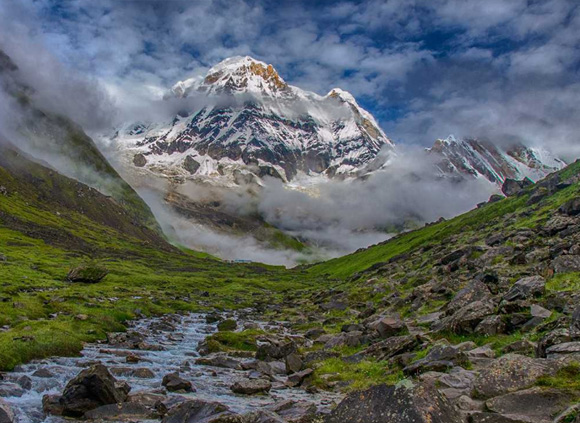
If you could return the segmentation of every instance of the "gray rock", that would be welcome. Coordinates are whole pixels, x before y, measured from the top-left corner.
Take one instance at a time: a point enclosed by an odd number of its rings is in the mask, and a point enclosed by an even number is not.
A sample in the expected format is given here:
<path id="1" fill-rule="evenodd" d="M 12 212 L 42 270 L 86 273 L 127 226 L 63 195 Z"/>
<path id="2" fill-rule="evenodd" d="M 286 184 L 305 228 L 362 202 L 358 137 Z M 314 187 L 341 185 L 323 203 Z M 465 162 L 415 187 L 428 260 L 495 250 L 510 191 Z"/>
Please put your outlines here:
<path id="1" fill-rule="evenodd" d="M 515 354 L 507 354 L 495 360 L 483 371 L 477 377 L 474 384 L 474 389 L 478 396 L 482 398 L 489 398 L 505 394 L 527 388 L 531 386 L 541 377 L 547 375 L 554 374 L 557 369 L 554 364 L 545 359 L 536 359 Z"/>
<path id="2" fill-rule="evenodd" d="M 285 364 L 286 372 L 289 374 L 298 372 L 302 370 L 303 364 L 303 362 L 299 354 L 295 353 L 291 353 L 291 354 L 287 356 L 285 360 Z"/>
<path id="3" fill-rule="evenodd" d="M 530 308 L 530 313 L 533 317 L 537 317 L 545 319 L 550 317 L 552 313 L 551 311 L 544 308 L 536 304 L 532 304 Z"/>
<path id="4" fill-rule="evenodd" d="M 565 343 L 559 344 L 547 348 L 546 353 L 548 358 L 559 358 L 559 357 L 571 354 L 580 354 L 580 342 L 569 342 Z"/>
<path id="5" fill-rule="evenodd" d="M 284 359 L 288 355 L 298 350 L 295 342 L 271 337 L 269 338 L 265 338 L 259 341 L 257 346 L 256 357 L 257 360 L 273 361 L 274 360 Z"/>
<path id="6" fill-rule="evenodd" d="M 381 338 L 385 339 L 394 336 L 398 335 L 407 330 L 406 326 L 399 316 L 394 315 L 390 316 L 382 317 L 375 321 L 370 324 L 369 327 L 377 332 Z"/>
<path id="7" fill-rule="evenodd" d="M 526 418 L 533 422 L 542 423 L 552 423 L 552 416 L 559 414 L 565 410 L 568 406 L 576 397 L 571 393 L 553 389 L 535 387 L 529 389 L 507 394 L 502 396 L 496 397 L 486 401 L 486 406 L 488 410 L 499 414 L 510 416 L 517 416 L 525 421 Z"/>
<path id="8" fill-rule="evenodd" d="M 241 365 L 240 361 L 234 359 L 224 353 L 218 353 L 196 359 L 195 363 L 200 365 L 204 365 L 223 368 L 236 369 L 241 369 Z"/>
<path id="9" fill-rule="evenodd" d="M 14 423 L 15 419 L 14 413 L 13 412 L 9 404 L 1 398 L 0 399 L 0 423 Z"/>
<path id="10" fill-rule="evenodd" d="M 260 411 L 251 412 L 244 415 L 239 423 L 282 423 L 286 423 L 287 421 L 283 419 L 277 414 L 271 411 L 259 410 Z M 237 423 L 239 422 L 231 422 L 233 423 Z"/>
<path id="11" fill-rule="evenodd" d="M 10 382 L 4 382 L 0 384 L 0 397 L 22 397 L 26 391 L 19 384 Z"/>
<path id="12" fill-rule="evenodd" d="M 506 326 L 502 319 L 500 315 L 492 315 L 483 319 L 476 327 L 474 331 L 477 334 L 491 336 L 505 333 Z"/>
<path id="13" fill-rule="evenodd" d="M 305 369 L 305 370 L 295 373 L 292 374 L 288 376 L 287 385 L 293 387 L 301 385 L 305 379 L 312 375 L 314 371 L 311 369 Z"/>
<path id="14" fill-rule="evenodd" d="M 580 272 L 580 255 L 561 255 L 552 261 L 552 267 L 557 274 L 576 272 Z"/>
<path id="15" fill-rule="evenodd" d="M 516 282 L 504 297 L 504 300 L 508 301 L 512 301 L 531 298 L 531 297 L 543 295 L 545 291 L 545 279 L 540 276 L 532 276 L 530 277 L 522 278 Z"/>
<path id="16" fill-rule="evenodd" d="M 395 386 L 379 385 L 364 391 L 350 394 L 324 419 L 324 423 L 436 423 L 461 423 L 462 419 L 458 413 L 445 397 L 433 388 L 426 385 L 413 385 L 409 380 Z"/>
<path id="17" fill-rule="evenodd" d="M 577 306 L 572 315 L 570 326 L 570 330 L 569 331 L 571 336 L 576 337 L 580 337 L 580 306 Z"/>
<path id="18" fill-rule="evenodd" d="M 251 395 L 269 392 L 273 385 L 268 381 L 264 379 L 242 379 L 234 382 L 229 388 L 235 393 L 247 395 Z"/>
<path id="19" fill-rule="evenodd" d="M 325 334 L 325 330 L 322 328 L 312 328 L 307 331 L 306 331 L 304 335 L 306 338 L 314 340 L 321 336 Z"/>
<path id="20" fill-rule="evenodd" d="M 580 197 L 578 197 L 570 200 L 563 204 L 559 209 L 560 212 L 566 215 L 571 216 L 575 216 L 580 215 Z"/>
<path id="21" fill-rule="evenodd" d="M 84 417 L 91 420 L 108 421 L 113 421 L 117 422 L 122 421 L 126 421 L 130 419 L 155 419 L 159 417 L 159 413 L 154 408 L 145 406 L 139 403 L 125 402 L 127 403 L 111 404 L 102 406 L 86 412 Z"/>
<path id="22" fill-rule="evenodd" d="M 535 183 L 531 179 L 525 178 L 519 181 L 514 179 L 507 178 L 504 182 L 501 189 L 503 194 L 507 196 L 507 197 L 511 196 L 516 195 L 522 191 L 527 187 L 532 185 Z"/>
<path id="23" fill-rule="evenodd" d="M 453 299 L 447 304 L 445 308 L 448 314 L 453 314 L 458 310 L 475 301 L 480 301 L 488 299 L 491 295 L 491 294 L 487 286 L 482 282 L 478 280 L 471 280 L 466 287 L 457 292 Z"/>
<path id="24" fill-rule="evenodd" d="M 413 350 L 419 343 L 416 336 L 410 335 L 394 337 L 370 345 L 369 347 L 359 354 L 363 357 L 369 355 L 376 358 L 380 361 L 389 359 L 398 354 L 404 353 Z"/>
<path id="25" fill-rule="evenodd" d="M 213 418 L 230 414 L 228 407 L 220 403 L 196 399 L 187 401 L 186 401 L 171 409 L 167 415 L 163 418 L 162 423 L 196 423 L 200 422 L 207 423 L 214 421 Z"/>
<path id="26" fill-rule="evenodd" d="M 274 412 L 281 417 L 282 417 L 284 422 L 293 423 L 311 423 L 317 414 L 317 408 L 315 404 L 305 401 L 286 400 L 275 404 L 268 409 Z"/>
<path id="27" fill-rule="evenodd" d="M 179 373 L 175 372 L 166 375 L 163 377 L 162 384 L 168 391 L 173 392 L 183 391 L 184 392 L 193 392 L 195 391 L 193 387 L 191 382 L 184 379 L 179 376 Z"/>
<path id="28" fill-rule="evenodd" d="M 468 333 L 472 333 L 482 320 L 488 316 L 494 314 L 495 308 L 495 303 L 491 300 L 485 300 L 483 301 L 475 301 L 466 305 L 451 316 L 446 317 L 433 325 L 431 329 L 436 332 L 447 331 L 453 332 L 459 334 Z"/>
<path id="29" fill-rule="evenodd" d="M 77 417 L 83 416 L 85 412 L 94 409 L 103 405 L 120 403 L 126 400 L 130 387 L 125 383 L 119 383 L 104 365 L 98 364 L 80 372 L 77 376 L 68 382 L 59 401 L 62 406 L 62 414 L 66 416 Z"/>

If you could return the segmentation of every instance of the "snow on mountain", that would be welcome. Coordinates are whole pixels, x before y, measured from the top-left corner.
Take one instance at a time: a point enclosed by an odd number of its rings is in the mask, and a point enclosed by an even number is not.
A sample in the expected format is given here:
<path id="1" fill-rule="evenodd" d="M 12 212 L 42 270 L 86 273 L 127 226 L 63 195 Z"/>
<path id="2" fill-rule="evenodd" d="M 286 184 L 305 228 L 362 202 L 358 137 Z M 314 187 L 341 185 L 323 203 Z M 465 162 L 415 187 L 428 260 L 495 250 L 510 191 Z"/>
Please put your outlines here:
<path id="1" fill-rule="evenodd" d="M 392 144 L 370 113 L 361 108 L 351 94 L 336 87 L 324 97 L 287 84 L 272 66 L 247 56 L 227 59 L 210 69 L 204 78 L 194 78 L 176 83 L 171 90 L 170 98 L 197 99 L 190 104 L 202 104 L 182 113 L 170 121 L 131 123 L 118 131 L 114 140 L 121 153 L 135 165 L 163 175 L 195 178 L 211 176 L 212 182 L 225 184 L 247 182 L 257 177 L 272 176 L 289 182 L 299 174 L 335 176 L 352 174 L 373 159 L 383 147 L 392 148 Z"/>
<path id="2" fill-rule="evenodd" d="M 563 168 L 566 164 L 543 149 L 527 147 L 521 144 L 515 145 L 508 148 L 503 148 L 488 141 L 473 139 L 457 139 L 452 135 L 444 140 L 438 139 L 427 152 L 441 156 L 438 166 L 442 173 L 446 174 L 479 177 L 483 177 L 500 187 L 507 178 L 520 180 L 527 177 L 535 181 L 556 170 Z"/>

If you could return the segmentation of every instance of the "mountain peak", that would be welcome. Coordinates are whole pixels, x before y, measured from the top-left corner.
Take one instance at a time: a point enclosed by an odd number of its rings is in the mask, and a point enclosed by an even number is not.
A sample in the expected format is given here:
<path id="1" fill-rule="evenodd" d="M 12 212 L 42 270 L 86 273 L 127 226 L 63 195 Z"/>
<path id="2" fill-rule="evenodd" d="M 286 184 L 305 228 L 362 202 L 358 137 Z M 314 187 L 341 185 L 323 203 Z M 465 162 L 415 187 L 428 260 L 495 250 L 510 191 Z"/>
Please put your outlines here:
<path id="1" fill-rule="evenodd" d="M 211 68 L 203 79 L 195 78 L 176 83 L 173 88 L 173 92 L 179 96 L 186 96 L 190 91 L 195 90 L 209 94 L 219 94 L 248 93 L 270 96 L 274 96 L 278 93 L 290 91 L 288 86 L 272 65 L 255 59 L 249 56 L 235 56 L 224 60 Z"/>

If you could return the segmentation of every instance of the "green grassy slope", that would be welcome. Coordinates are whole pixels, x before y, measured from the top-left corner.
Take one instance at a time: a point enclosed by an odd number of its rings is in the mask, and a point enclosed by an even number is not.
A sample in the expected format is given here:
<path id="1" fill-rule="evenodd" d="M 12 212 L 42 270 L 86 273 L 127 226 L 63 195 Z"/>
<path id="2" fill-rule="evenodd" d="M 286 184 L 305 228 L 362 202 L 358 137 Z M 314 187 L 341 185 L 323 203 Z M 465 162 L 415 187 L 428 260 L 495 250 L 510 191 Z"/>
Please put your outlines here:
<path id="1" fill-rule="evenodd" d="M 284 291 L 316 285 L 316 279 L 300 271 L 287 271 L 283 268 L 253 264 L 229 264 L 200 253 L 174 247 L 155 231 L 136 223 L 130 213 L 114 199 L 29 160 L 23 155 L 5 148 L 0 153 L 0 233 L 0 328 L 0 369 L 8 369 L 23 361 L 54 354 L 75 354 L 83 341 L 102 339 L 107 331 L 122 329 L 125 321 L 142 314 L 164 313 L 185 310 L 229 309 L 254 305 L 256 301 L 280 298 Z M 67 282 L 66 276 L 71 267 L 94 260 L 111 272 L 102 282 L 93 285 Z"/>
<path id="2" fill-rule="evenodd" d="M 313 275 L 326 275 L 336 278 L 346 278 L 380 264 L 385 263 L 397 256 L 413 251 L 420 247 L 437 245 L 453 235 L 470 234 L 484 227 L 486 231 L 502 230 L 503 221 L 497 219 L 507 214 L 521 212 L 531 208 L 527 205 L 532 187 L 522 196 L 507 198 L 496 203 L 489 204 L 481 208 L 473 210 L 450 220 L 430 225 L 417 230 L 404 233 L 382 243 L 346 256 L 327 261 L 310 267 L 308 271 Z M 541 207 L 534 211 L 533 215 L 520 219 L 513 227 L 529 227 L 549 217 L 551 212 L 578 193 L 578 186 L 560 192 L 541 203 Z M 566 179 L 580 172 L 580 162 L 576 162 L 559 173 L 562 179 Z"/>

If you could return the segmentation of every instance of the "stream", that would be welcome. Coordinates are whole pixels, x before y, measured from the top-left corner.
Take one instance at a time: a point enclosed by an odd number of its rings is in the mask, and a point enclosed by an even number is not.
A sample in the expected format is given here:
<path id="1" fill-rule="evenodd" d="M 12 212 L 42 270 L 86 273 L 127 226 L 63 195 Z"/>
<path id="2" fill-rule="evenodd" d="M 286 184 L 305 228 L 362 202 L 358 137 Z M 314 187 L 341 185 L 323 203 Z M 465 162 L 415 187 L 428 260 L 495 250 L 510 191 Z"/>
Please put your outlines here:
<path id="1" fill-rule="evenodd" d="M 150 327 L 160 322 L 160 318 L 145 319 L 133 322 L 129 328 L 146 335 L 146 343 L 163 347 L 163 351 L 137 350 L 133 352 L 143 359 L 138 363 L 132 364 L 125 362 L 126 353 L 134 351 L 105 343 L 86 344 L 79 357 L 55 357 L 35 361 L 19 366 L 12 372 L 5 373 L 0 386 L 16 386 L 18 379 L 26 376 L 31 382 L 31 388 L 2 398 L 13 408 L 17 423 L 58 423 L 75 421 L 67 418 L 45 415 L 42 408 L 42 397 L 46 394 L 61 394 L 68 381 L 84 368 L 97 361 L 102 362 L 118 380 L 125 380 L 131 387 L 131 394 L 143 391 L 159 391 L 162 387 L 162 376 L 178 370 L 181 377 L 192 382 L 196 392 L 185 394 L 167 394 L 219 402 L 227 406 L 234 412 L 242 413 L 259 409 L 283 400 L 307 401 L 315 404 L 320 411 L 325 411 L 341 400 L 341 395 L 323 391 L 313 394 L 299 388 L 287 388 L 281 383 L 273 382 L 273 387 L 269 394 L 249 396 L 235 394 L 229 389 L 234 380 L 248 377 L 249 372 L 195 364 L 195 359 L 200 356 L 196 349 L 199 343 L 216 330 L 216 324 L 207 324 L 204 314 L 191 314 L 183 316 L 177 316 L 176 330 L 163 330 L 163 325 L 158 325 L 161 329 L 151 330 Z M 133 369 L 150 369 L 149 378 L 136 377 L 127 374 Z M 47 369 L 50 373 L 48 378 L 44 373 Z"/>

